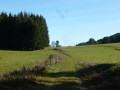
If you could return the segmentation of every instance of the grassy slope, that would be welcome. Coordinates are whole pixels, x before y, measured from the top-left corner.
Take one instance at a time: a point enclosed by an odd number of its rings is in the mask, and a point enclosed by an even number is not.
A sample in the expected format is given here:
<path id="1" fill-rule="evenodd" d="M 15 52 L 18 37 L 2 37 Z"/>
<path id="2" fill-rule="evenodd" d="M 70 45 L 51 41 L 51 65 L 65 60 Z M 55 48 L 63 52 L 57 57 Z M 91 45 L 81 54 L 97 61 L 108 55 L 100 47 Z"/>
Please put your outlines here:
<path id="1" fill-rule="evenodd" d="M 46 90 L 47 88 L 49 88 L 47 89 L 52 88 L 52 90 L 77 90 L 81 89 L 79 87 L 79 83 L 78 79 L 80 78 L 77 77 L 75 65 L 76 64 L 75 60 L 74 60 L 71 58 L 67 56 L 65 56 L 63 60 L 57 64 L 53 66 L 45 72 L 45 73 L 38 77 L 38 79 L 40 79 L 38 83 L 39 83 L 39 85 L 45 86 L 42 88 L 39 87 L 39 89 Z"/>
<path id="2" fill-rule="evenodd" d="M 120 48 L 120 43 L 115 43 L 111 44 L 102 44 L 102 46 L 110 47 L 114 49 L 119 50 Z"/>
<path id="3" fill-rule="evenodd" d="M 103 64 L 105 68 L 100 69 L 102 68 L 100 67 L 99 69 L 105 71 L 103 70 L 107 68 L 105 64 L 105 63 L 110 64 L 112 64 L 120 62 L 120 53 L 117 49 L 116 51 L 115 48 L 116 46 L 113 45 L 115 44 L 110 44 L 108 45 L 114 46 L 114 48 L 108 47 L 105 46 L 107 45 L 96 45 L 90 46 L 74 47 L 63 47 L 59 49 L 61 49 L 70 55 L 70 57 L 65 55 L 64 60 L 63 60 L 59 63 L 58 64 L 53 66 L 49 69 L 40 77 L 41 79 L 42 80 L 38 83 L 45 86 L 45 88 L 44 89 L 48 87 L 48 89 L 51 88 L 54 90 L 72 90 L 79 90 L 80 88 L 79 86 L 81 85 L 79 81 L 77 80 L 79 79 L 77 74 L 76 71 L 77 64 L 83 62 L 81 63 L 95 64 L 97 63 L 101 65 L 102 66 Z M 120 48 L 120 44 L 117 44 L 117 48 Z M 84 78 L 84 80 L 87 79 L 89 78 Z M 98 70 L 98 68 L 96 69 Z M 80 74 L 79 72 L 78 74 Z M 82 87 L 84 87 L 83 85 Z"/>
<path id="4" fill-rule="evenodd" d="M 76 67 L 79 65 L 77 64 L 83 62 L 91 64 L 92 63 L 96 63 L 103 64 L 107 63 L 111 64 L 115 63 L 120 62 L 120 51 L 118 50 L 114 49 L 117 47 L 117 49 L 119 48 L 120 44 L 116 44 L 118 45 L 116 46 L 109 44 L 111 46 L 107 47 L 104 45 L 95 45 L 91 46 L 73 47 L 63 47 L 59 49 L 61 49 L 70 55 L 70 57 L 65 55 L 64 59 L 62 61 L 55 65 L 51 67 L 45 72 L 41 75 L 41 74 L 37 76 L 37 85 L 33 85 L 31 88 L 31 89 L 40 90 L 48 90 L 52 88 L 52 90 L 78 90 L 81 88 L 79 87 L 80 85 L 82 86 L 79 81 L 79 79 L 78 75 L 76 71 Z M 115 47 L 113 48 L 111 48 L 112 45 L 113 46 Z M 40 54 L 43 55 L 46 53 L 43 51 L 44 54 Z M 86 79 L 85 77 L 84 81 Z M 52 51 L 47 51 L 50 52 Z M 25 53 L 27 53 L 26 51 Z M 48 56 L 48 53 L 47 54 Z"/>
<path id="5" fill-rule="evenodd" d="M 53 53 L 55 53 L 54 51 L 50 50 L 45 50 L 31 51 L 12 51 L 4 50 L 0 50 L 0 75 L 10 72 L 11 72 L 18 69 L 22 68 L 24 66 L 33 66 L 41 62 L 43 62 L 48 59 L 48 56 Z"/>
<path id="6" fill-rule="evenodd" d="M 88 64 L 84 65 L 86 64 L 79 64 L 79 66 L 82 66 L 82 68 L 80 67 L 78 70 L 79 76 L 82 80 L 84 84 L 88 87 L 88 90 L 119 90 L 120 88 L 120 63 L 116 63 L 118 64 L 98 64 L 94 65 Z"/>
<path id="7" fill-rule="evenodd" d="M 120 84 L 120 52 L 120 43 L 116 43 L 114 44 L 110 44 L 96 45 L 90 46 L 74 47 L 68 47 L 62 48 L 63 50 L 72 56 L 72 57 L 75 61 L 78 60 L 80 65 L 79 65 L 80 67 L 78 71 L 79 77 L 81 77 L 81 78 L 87 86 L 89 90 L 118 90 L 120 88 L 119 84 Z M 117 63 L 119 64 L 116 64 Z"/>
<path id="8" fill-rule="evenodd" d="M 90 46 L 73 47 L 65 47 L 61 49 L 63 50 L 68 53 L 68 54 L 72 56 L 72 58 L 81 62 L 92 63 L 115 63 L 120 62 L 120 51 L 116 50 L 115 49 L 110 47 L 106 47 L 106 45 L 92 45 Z M 120 44 L 117 44 L 117 48 L 120 48 Z M 107 45 L 114 46 L 114 44 L 110 45 L 112 44 L 109 44 Z"/>

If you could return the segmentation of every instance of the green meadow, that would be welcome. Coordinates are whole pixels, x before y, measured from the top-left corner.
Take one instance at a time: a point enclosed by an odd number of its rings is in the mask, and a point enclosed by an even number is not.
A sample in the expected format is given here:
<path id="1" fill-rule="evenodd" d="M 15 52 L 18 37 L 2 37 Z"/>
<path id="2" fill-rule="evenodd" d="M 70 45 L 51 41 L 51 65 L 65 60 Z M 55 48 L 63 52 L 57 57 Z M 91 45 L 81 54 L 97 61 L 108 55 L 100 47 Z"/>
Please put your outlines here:
<path id="1" fill-rule="evenodd" d="M 64 54 L 64 56 L 63 60 L 58 63 L 54 65 L 53 65 L 42 73 L 40 74 L 34 75 L 35 79 L 34 84 L 33 83 L 29 83 L 30 86 L 20 86 L 16 84 L 15 83 L 16 86 L 15 87 L 19 90 L 25 89 L 34 90 L 115 90 L 113 89 L 118 90 L 120 81 L 120 55 L 120 50 L 119 52 L 120 47 L 120 43 L 117 43 L 113 44 L 104 44 L 83 46 L 71 47 L 59 47 L 58 49 L 63 50 L 60 52 Z M 58 53 L 58 51 L 55 51 L 51 49 L 50 50 L 46 50 L 28 51 L 11 51 L 1 50 L 0 53 L 0 73 L 1 75 L 5 73 L 19 69 L 23 67 L 24 66 L 28 67 L 30 66 L 34 66 L 41 62 L 43 62 L 48 59 L 49 55 L 53 54 L 54 53 Z M 8 86 L 9 89 L 10 87 L 13 89 L 11 86 Z M 110 88 L 113 87 L 115 88 Z"/>
<path id="2" fill-rule="evenodd" d="M 120 49 L 120 43 L 115 43 L 117 44 L 110 44 L 94 45 L 83 46 L 71 47 L 65 47 L 61 48 L 61 49 L 70 55 L 73 59 L 79 61 L 79 62 L 83 62 L 90 63 L 88 62 L 93 63 L 115 63 L 120 62 L 120 51 L 115 49 Z"/>
<path id="3" fill-rule="evenodd" d="M 101 87 L 103 87 L 102 90 L 114 90 L 112 89 L 111 89 L 107 80 L 112 79 L 117 77 L 119 81 L 120 77 L 119 78 L 120 73 L 114 75 L 115 74 L 113 72 L 117 69 L 119 70 L 120 65 L 116 63 L 119 63 L 120 61 L 120 51 L 115 49 L 120 47 L 120 43 L 118 43 L 116 44 L 97 45 L 82 46 L 74 47 L 62 47 L 58 49 L 60 49 L 64 52 L 68 54 L 66 55 L 64 55 L 64 59 L 60 62 L 57 64 L 52 66 L 47 70 L 46 70 L 44 74 L 37 78 L 41 79 L 41 81 L 37 83 L 41 84 L 39 85 L 44 85 L 44 88 L 41 89 L 45 90 L 47 87 L 48 89 L 50 88 L 53 90 L 91 90 L 101 90 Z M 107 78 L 103 76 L 99 76 L 102 74 L 107 74 L 102 72 L 108 72 Z M 101 80 L 97 79 L 99 77 L 104 77 L 104 80 L 100 81 Z M 106 87 L 101 83 L 108 83 L 107 87 Z M 116 90 L 118 89 L 118 85 L 116 83 Z M 115 85 L 113 83 L 113 82 L 109 84 Z M 100 83 L 99 89 L 97 88 Z M 110 76 L 109 73 L 113 73 Z M 113 75 L 115 76 L 111 77 Z M 100 82 L 97 81 L 99 80 Z M 114 82 L 116 82 L 115 80 Z"/>
<path id="4" fill-rule="evenodd" d="M 49 55 L 54 54 L 52 53 L 56 53 L 54 51 L 50 50 L 44 50 L 28 51 L 16 51 L 4 50 L 0 50 L 0 75 L 2 75 L 13 71 L 16 70 L 20 69 L 24 67 L 28 67 L 31 66 L 31 67 L 36 65 L 47 60 Z"/>

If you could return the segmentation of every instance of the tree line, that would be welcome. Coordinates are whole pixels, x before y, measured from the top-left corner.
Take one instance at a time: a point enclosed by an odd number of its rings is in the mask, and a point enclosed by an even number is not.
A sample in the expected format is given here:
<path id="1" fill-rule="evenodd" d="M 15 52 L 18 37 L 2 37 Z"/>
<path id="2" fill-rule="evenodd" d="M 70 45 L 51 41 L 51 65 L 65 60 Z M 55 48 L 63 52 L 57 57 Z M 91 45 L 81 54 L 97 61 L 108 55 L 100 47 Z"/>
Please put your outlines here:
<path id="1" fill-rule="evenodd" d="M 23 50 L 33 50 L 42 49 L 48 46 L 49 46 L 49 40 L 48 29 L 45 18 L 42 16 L 36 15 L 31 13 L 31 14 L 24 12 L 23 14 L 23 12 L 16 14 L 12 15 L 11 13 L 8 14 L 4 12 L 3 11 L 0 15 L 0 48 L 2 49 Z"/>
<path id="2" fill-rule="evenodd" d="M 91 38 L 86 42 L 80 43 L 75 46 L 79 46 L 90 45 L 100 44 L 104 44 L 111 43 L 116 43 L 120 42 L 120 33 L 117 33 L 108 37 L 105 37 L 96 41 L 95 39 Z"/>

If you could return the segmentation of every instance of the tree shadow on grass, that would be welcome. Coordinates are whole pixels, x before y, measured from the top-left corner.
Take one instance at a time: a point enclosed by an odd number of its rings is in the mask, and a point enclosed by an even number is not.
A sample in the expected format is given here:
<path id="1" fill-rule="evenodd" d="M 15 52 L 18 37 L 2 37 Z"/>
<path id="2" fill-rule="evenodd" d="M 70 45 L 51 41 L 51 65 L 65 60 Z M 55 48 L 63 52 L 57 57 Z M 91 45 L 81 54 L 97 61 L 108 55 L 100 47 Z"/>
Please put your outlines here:
<path id="1" fill-rule="evenodd" d="M 31 77 L 25 76 L 23 79 L 23 76 L 25 73 L 23 75 L 19 74 L 19 75 L 14 77 L 15 73 L 14 75 L 13 73 L 12 77 L 13 75 L 12 79 L 8 74 L 7 79 L 1 79 L 0 82 L 0 90 L 52 90 L 50 89 L 55 90 L 87 90 L 85 89 L 81 89 L 83 88 L 78 85 L 81 83 L 77 82 L 78 77 L 82 79 L 83 80 L 83 84 L 87 85 L 91 90 L 119 90 L 120 86 L 120 67 L 115 64 L 99 64 L 95 65 L 86 65 L 86 66 L 79 69 L 78 69 L 77 73 L 75 72 L 60 72 L 50 73 L 46 72 L 38 73 L 34 73 L 33 77 Z M 45 77 L 49 78 L 49 77 L 53 79 L 56 78 L 60 79 L 61 80 L 55 81 L 53 81 L 45 79 L 41 80 L 42 79 L 37 80 L 36 77 L 36 76 L 38 77 L 39 76 L 44 78 Z M 79 73 L 78 74 L 78 76 L 75 74 Z M 39 70 L 37 69 L 38 71 L 36 72 L 39 72 Z M 46 83 L 48 84 L 45 84 Z"/>
<path id="2" fill-rule="evenodd" d="M 31 87 L 35 85 L 35 82 L 32 81 L 28 79 L 12 79 L 10 80 L 1 80 L 0 83 L 0 90 L 26 90 L 26 89 Z"/>
<path id="3" fill-rule="evenodd" d="M 62 82 L 61 84 L 55 85 L 51 88 L 53 88 L 53 90 L 83 90 L 81 89 L 80 88 L 77 82 Z"/>
<path id="4" fill-rule="evenodd" d="M 40 75 L 38 76 L 45 77 L 57 78 L 62 77 L 64 78 L 60 78 L 60 80 L 56 82 L 56 81 L 54 82 L 53 80 L 53 82 L 49 80 L 43 80 L 45 79 L 41 80 L 40 79 L 38 80 L 33 80 L 30 78 L 26 79 L 28 78 L 23 79 L 22 77 L 22 79 L 18 78 L 15 78 L 3 80 L 0 81 L 0 90 L 48 90 L 46 89 L 50 87 L 52 90 L 81 90 L 79 86 L 79 84 L 80 83 L 76 82 L 76 78 L 78 78 L 75 74 L 75 72 L 59 72 L 57 73 L 43 73 Z M 54 85 L 49 86 L 49 84 L 53 83 L 52 84 Z M 75 78 L 70 78 L 73 77 Z M 43 84 L 46 83 L 48 84 Z"/>
<path id="5" fill-rule="evenodd" d="M 52 86 L 52 90 L 81 90 L 79 86 L 79 82 L 75 82 L 78 80 L 77 74 L 76 76 L 75 72 L 63 72 L 49 73 L 45 72 L 47 73 L 44 73 L 40 76 L 45 77 L 49 77 L 54 79 L 55 78 L 56 79 L 57 77 L 57 81 L 53 82 L 54 84 Z"/>
<path id="6" fill-rule="evenodd" d="M 54 78 L 61 77 L 76 77 L 76 76 L 75 72 L 57 72 L 53 73 L 43 72 L 41 75 L 41 76 L 46 77 L 50 77 Z"/>
<path id="7" fill-rule="evenodd" d="M 76 71 L 79 73 L 79 77 L 84 77 L 82 76 L 90 75 L 96 73 L 101 73 L 109 69 L 114 66 L 116 65 L 114 64 L 104 64 L 90 65 L 89 64 L 87 65 L 88 64 L 84 65 L 84 67 L 78 69 L 80 70 Z"/>
<path id="8" fill-rule="evenodd" d="M 120 88 L 120 65 L 116 64 L 99 64 L 95 65 L 89 65 L 85 67 L 78 70 L 79 77 L 82 78 L 84 84 L 86 84 L 89 89 L 92 90 L 119 90 Z"/>

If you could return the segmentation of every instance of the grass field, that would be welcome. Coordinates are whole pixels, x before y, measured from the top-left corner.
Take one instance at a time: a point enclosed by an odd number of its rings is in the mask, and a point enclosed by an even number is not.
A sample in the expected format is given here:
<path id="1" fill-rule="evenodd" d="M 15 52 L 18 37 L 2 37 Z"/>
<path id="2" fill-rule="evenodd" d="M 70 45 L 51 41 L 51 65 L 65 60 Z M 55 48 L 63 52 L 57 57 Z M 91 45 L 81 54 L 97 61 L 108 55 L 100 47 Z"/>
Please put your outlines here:
<path id="1" fill-rule="evenodd" d="M 40 74 L 36 76 L 35 75 L 36 79 L 35 84 L 30 84 L 30 89 L 35 90 L 51 90 L 49 89 L 56 90 L 85 90 L 86 87 L 89 90 L 118 90 L 120 82 L 120 50 L 119 52 L 120 47 L 120 43 L 114 43 L 116 44 L 112 44 L 92 45 L 88 46 L 70 47 L 61 47 L 58 49 L 60 49 L 67 54 L 64 55 L 64 59 L 57 64 L 52 66 L 43 73 Z M 10 62 L 7 60 L 6 61 L 8 61 L 8 70 L 8 72 L 10 68 L 9 67 L 13 67 L 11 66 L 12 65 L 18 67 L 15 62 L 17 62 L 14 58 L 17 58 L 17 60 L 21 60 L 20 58 L 23 58 L 26 62 L 27 63 L 23 63 L 23 61 L 21 61 L 21 67 L 23 64 L 29 65 L 27 66 L 35 64 L 40 60 L 41 62 L 46 60 L 49 54 L 54 53 L 56 52 L 54 51 L 39 51 L 27 52 L 12 51 L 12 53 L 13 54 L 9 54 L 11 51 L 0 51 L 8 54 L 4 54 L 0 56 L 3 57 L 4 55 L 4 57 L 2 62 L 6 64 L 5 59 L 5 58 L 9 59 L 9 57 L 5 57 L 8 55 L 13 55 L 10 59 L 11 60 L 13 59 L 13 62 Z M 31 61 L 28 62 L 27 59 L 28 57 Z M 4 66 L 1 62 L 0 64 L 3 66 Z M 115 88 L 109 88 L 113 86 Z M 26 85 L 25 88 L 28 88 Z M 18 58 L 18 56 L 21 57 L 19 58 Z M 2 58 L 1 58 L 0 60 L 2 60 Z M 10 65 L 9 62 L 10 63 L 12 64 Z M 3 68 L 4 67 L 0 68 L 3 69 Z M 35 59 L 36 56 L 36 61 Z M 38 54 L 38 58 L 37 56 Z M 26 60 L 25 58 L 26 56 Z M 33 61 L 34 59 L 34 63 Z"/>
<path id="2" fill-rule="evenodd" d="M 52 53 L 56 53 L 54 51 L 50 50 L 45 50 L 31 51 L 12 51 L 4 50 L 0 50 L 0 75 L 2 75 L 6 73 L 13 72 L 11 71 L 17 70 L 23 67 L 23 66 L 27 67 L 30 66 L 34 66 L 42 62 L 43 62 L 48 59 L 49 55 L 54 54 Z"/>
<path id="3" fill-rule="evenodd" d="M 59 48 L 68 54 L 68 56 L 65 55 L 64 59 L 59 63 L 53 66 L 49 69 L 40 77 L 41 79 L 42 80 L 38 83 L 41 85 L 44 85 L 44 88 L 42 88 L 43 90 L 50 87 L 53 89 L 51 90 L 82 90 L 82 88 L 85 88 L 93 90 L 95 89 L 96 90 L 94 85 L 96 85 L 94 82 L 94 84 L 92 83 L 93 81 L 97 77 L 95 76 L 100 76 L 99 74 L 103 71 L 108 70 L 108 80 L 111 80 L 111 78 L 109 74 L 112 70 L 116 70 L 115 66 L 117 65 L 115 64 L 120 62 L 120 52 L 115 49 L 120 47 L 120 44 L 111 44 L 107 44 L 107 48 L 106 45 L 93 45 L 89 46 L 75 47 L 65 47 Z M 86 87 L 83 85 L 79 79 L 81 79 L 84 83 L 86 86 Z M 115 76 L 112 77 L 115 78 L 119 76 L 119 74 L 118 74 Z M 84 68 L 87 68 L 87 72 L 84 71 Z M 98 75 L 95 75 L 93 74 L 97 72 L 99 71 L 100 72 L 96 74 Z M 103 87 L 102 90 L 109 90 L 109 89 L 103 89 L 104 87 L 103 85 Z M 84 75 L 81 77 L 84 72 L 86 74 Z M 97 84 L 99 84 L 104 85 L 102 84 L 98 82 Z M 88 84 L 88 80 L 90 85 L 86 85 Z M 77 72 L 76 70 L 79 68 L 79 69 Z M 114 46 L 114 48 L 110 47 L 113 46 Z M 90 75 L 90 77 L 86 76 L 89 75 Z M 103 81 L 102 83 L 107 82 Z M 94 67 L 94 69 L 92 68 L 90 67 Z M 106 74 L 107 73 L 102 73 L 104 74 Z M 94 73 L 91 73 L 93 72 L 94 70 Z M 89 74 L 87 73 L 88 71 L 89 73 Z M 89 80 L 92 79 L 94 79 L 93 80 Z M 113 90 L 111 88 L 110 90 Z M 104 80 L 106 79 L 105 77 Z M 117 45 L 117 47 L 115 46 Z M 118 67 L 117 69 L 119 69 Z M 119 68 L 119 65 L 118 66 Z M 112 69 L 113 68 L 115 69 Z"/>
<path id="4" fill-rule="evenodd" d="M 76 67 L 78 68 L 79 66 L 78 72 L 79 76 L 85 85 L 87 86 L 88 90 L 119 90 L 120 88 L 120 56 L 120 43 L 114 43 L 116 44 L 111 44 L 93 45 L 89 46 L 73 47 L 68 47 L 60 48 L 63 50 L 68 53 L 71 57 L 74 63 L 77 62 L 80 64 Z"/>
<path id="5" fill-rule="evenodd" d="M 70 55 L 71 55 L 74 60 L 78 60 L 79 62 L 83 62 L 90 63 L 88 62 L 93 63 L 115 63 L 120 62 L 120 52 L 119 50 L 115 50 L 119 48 L 120 48 L 120 43 L 115 44 L 97 45 L 82 46 L 74 47 L 68 47 L 60 48 L 63 50 Z"/>

